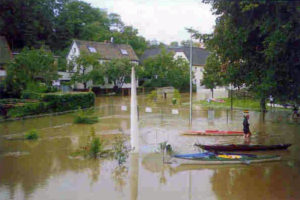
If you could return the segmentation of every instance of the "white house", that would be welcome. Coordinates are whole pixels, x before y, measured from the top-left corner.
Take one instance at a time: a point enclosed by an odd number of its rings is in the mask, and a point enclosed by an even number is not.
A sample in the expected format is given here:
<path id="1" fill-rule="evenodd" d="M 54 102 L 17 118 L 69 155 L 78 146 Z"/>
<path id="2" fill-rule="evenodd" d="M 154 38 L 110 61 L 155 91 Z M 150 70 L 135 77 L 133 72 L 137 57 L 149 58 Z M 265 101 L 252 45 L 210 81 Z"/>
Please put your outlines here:
<path id="1" fill-rule="evenodd" d="M 139 60 L 137 56 L 131 46 L 127 44 L 121 44 L 107 43 L 90 41 L 74 40 L 67 56 L 67 61 L 68 63 L 72 61 L 77 57 L 83 52 L 91 54 L 96 53 L 100 55 L 99 62 L 101 63 L 109 61 L 113 59 L 127 58 L 131 61 L 130 62 L 137 65 L 139 62 Z M 101 89 L 104 89 L 109 90 L 113 88 L 113 84 L 112 83 L 108 83 L 107 79 L 105 85 L 100 85 Z M 69 71 L 69 76 L 65 74 L 64 75 L 64 80 L 70 80 L 72 73 L 76 71 L 76 67 L 74 67 L 73 71 Z M 82 83 L 78 83 L 74 86 L 75 88 L 76 89 L 82 89 L 84 88 Z M 131 85 L 130 83 L 127 83 L 123 84 L 122 89 L 128 89 L 132 86 Z M 95 86 L 92 81 L 87 82 L 87 87 L 91 87 Z M 92 69 L 88 69 L 86 70 L 90 70 Z"/>
<path id="2" fill-rule="evenodd" d="M 192 68 L 194 75 L 193 82 L 196 86 L 196 89 L 197 93 L 202 95 L 202 98 L 206 98 L 210 97 L 210 90 L 201 85 L 201 81 L 203 80 L 203 76 L 204 66 L 206 62 L 206 60 L 209 54 L 209 52 L 203 48 L 196 47 L 192 47 Z M 190 47 L 170 47 L 165 49 L 168 52 L 172 52 L 174 53 L 174 57 L 175 59 L 179 57 L 186 59 L 189 63 L 190 59 Z M 142 56 L 140 60 L 142 62 L 149 57 L 152 57 L 157 55 L 161 53 L 161 48 L 158 47 L 156 48 L 147 49 Z M 221 95 L 216 95 L 219 97 L 227 97 L 228 95 L 226 90 L 225 87 L 217 87 L 216 90 L 221 92 Z"/>

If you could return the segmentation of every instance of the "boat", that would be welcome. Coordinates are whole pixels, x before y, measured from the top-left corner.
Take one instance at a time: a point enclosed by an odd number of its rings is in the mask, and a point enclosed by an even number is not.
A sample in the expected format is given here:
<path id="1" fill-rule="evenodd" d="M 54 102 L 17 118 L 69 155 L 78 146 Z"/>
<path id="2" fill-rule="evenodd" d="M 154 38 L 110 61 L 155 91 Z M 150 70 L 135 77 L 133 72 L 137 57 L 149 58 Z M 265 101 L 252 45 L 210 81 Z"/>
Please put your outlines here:
<path id="1" fill-rule="evenodd" d="M 196 131 L 190 130 L 185 133 L 183 133 L 183 135 L 194 136 L 199 136 L 197 135 L 206 136 L 242 136 L 245 134 L 241 131 L 224 131 L 216 130 L 212 130 Z"/>
<path id="2" fill-rule="evenodd" d="M 245 154 L 227 153 L 223 153 L 203 152 L 205 153 L 187 154 L 180 154 L 174 155 L 170 161 L 171 163 L 193 165 L 193 164 L 204 165 L 225 164 L 247 164 L 263 162 L 277 161 L 281 159 L 281 157 L 277 155 L 263 155 Z"/>
<path id="3" fill-rule="evenodd" d="M 194 145 L 208 151 L 258 151 L 277 150 L 286 150 L 287 148 L 291 146 L 291 144 L 286 144 L 268 145 L 256 145 L 238 144 L 228 144 L 212 145 L 196 144 Z"/>

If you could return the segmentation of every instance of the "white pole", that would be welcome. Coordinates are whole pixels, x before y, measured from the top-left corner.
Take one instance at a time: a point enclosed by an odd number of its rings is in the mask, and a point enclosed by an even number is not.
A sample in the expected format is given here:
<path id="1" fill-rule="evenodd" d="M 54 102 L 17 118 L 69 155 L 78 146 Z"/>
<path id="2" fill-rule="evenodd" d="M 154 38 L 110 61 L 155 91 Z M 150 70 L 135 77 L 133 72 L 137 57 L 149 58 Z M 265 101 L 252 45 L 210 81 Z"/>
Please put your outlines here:
<path id="1" fill-rule="evenodd" d="M 190 46 L 190 110 L 189 123 L 191 126 L 192 122 L 192 37 L 191 35 Z"/>
<path id="2" fill-rule="evenodd" d="M 138 153 L 139 151 L 139 143 L 138 124 L 137 107 L 137 103 L 136 84 L 135 71 L 134 67 L 132 67 L 131 82 L 131 121 L 131 146 L 133 153 Z"/>

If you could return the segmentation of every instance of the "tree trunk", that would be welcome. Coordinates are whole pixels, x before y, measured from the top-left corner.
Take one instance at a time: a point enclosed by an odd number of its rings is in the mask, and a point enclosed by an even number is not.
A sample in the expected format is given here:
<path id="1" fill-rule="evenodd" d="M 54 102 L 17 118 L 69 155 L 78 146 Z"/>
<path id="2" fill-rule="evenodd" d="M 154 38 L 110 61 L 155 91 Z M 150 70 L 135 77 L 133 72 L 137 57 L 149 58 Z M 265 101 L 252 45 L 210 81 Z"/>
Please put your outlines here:
<path id="1" fill-rule="evenodd" d="M 266 112 L 266 100 L 264 96 L 262 99 L 261 97 L 260 104 L 261 112 Z"/>
<path id="2" fill-rule="evenodd" d="M 84 85 L 84 89 L 86 89 L 87 83 L 85 82 L 82 84 Z"/>
<path id="3" fill-rule="evenodd" d="M 212 94 L 212 98 L 214 98 L 214 96 L 213 89 L 214 91 L 213 87 L 211 90 Z"/>

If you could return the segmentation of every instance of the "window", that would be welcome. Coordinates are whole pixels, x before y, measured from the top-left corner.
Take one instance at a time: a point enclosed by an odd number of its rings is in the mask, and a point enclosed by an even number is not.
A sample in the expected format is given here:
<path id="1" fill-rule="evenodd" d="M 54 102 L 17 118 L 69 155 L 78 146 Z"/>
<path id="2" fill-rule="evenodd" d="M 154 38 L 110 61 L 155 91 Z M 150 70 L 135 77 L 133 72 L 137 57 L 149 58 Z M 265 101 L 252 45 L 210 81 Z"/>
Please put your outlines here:
<path id="1" fill-rule="evenodd" d="M 128 55 L 128 54 L 127 50 L 123 49 L 121 49 L 122 56 L 123 55 Z"/>
<path id="2" fill-rule="evenodd" d="M 97 52 L 95 48 L 90 46 L 88 46 L 89 51 L 92 53 L 96 53 Z"/>

